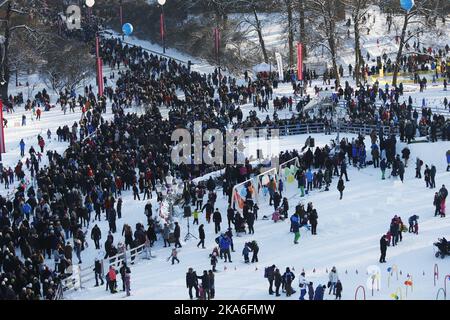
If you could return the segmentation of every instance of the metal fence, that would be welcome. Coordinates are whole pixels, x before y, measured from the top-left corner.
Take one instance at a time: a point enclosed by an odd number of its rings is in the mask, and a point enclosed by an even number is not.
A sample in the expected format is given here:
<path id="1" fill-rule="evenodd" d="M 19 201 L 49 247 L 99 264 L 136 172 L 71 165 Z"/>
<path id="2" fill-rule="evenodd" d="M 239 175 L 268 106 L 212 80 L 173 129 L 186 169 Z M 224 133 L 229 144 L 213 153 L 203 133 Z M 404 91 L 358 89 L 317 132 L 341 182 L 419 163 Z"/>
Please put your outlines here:
<path id="1" fill-rule="evenodd" d="M 306 134 L 310 134 L 332 132 L 337 132 L 370 135 L 374 129 L 378 134 L 381 128 L 384 134 L 399 134 L 399 130 L 397 126 L 389 127 L 391 126 L 382 126 L 362 124 L 341 123 L 337 124 L 333 123 L 328 129 L 323 123 L 309 123 L 301 124 L 296 124 L 281 125 L 251 128 L 247 128 L 252 130 L 247 130 L 252 137 L 259 137 L 263 135 L 260 133 L 267 129 L 267 135 L 271 137 L 271 130 L 277 129 L 279 136 L 284 136 Z"/>
<path id="2" fill-rule="evenodd" d="M 92 283 L 95 279 L 94 265 L 90 265 L 82 269 L 80 265 L 74 265 L 72 268 L 72 272 L 65 278 L 61 280 L 61 283 L 57 293 L 55 296 L 55 300 L 63 299 L 64 294 L 77 290 L 83 289 L 87 284 Z M 151 255 L 151 251 L 146 251 L 145 244 L 141 245 L 117 254 L 116 256 L 111 257 L 101 260 L 102 271 L 101 274 L 102 278 L 105 274 L 105 270 L 107 273 L 111 265 L 116 268 L 121 266 L 124 262 L 128 264 L 130 260 L 132 265 L 140 260 L 140 255 L 145 252 L 147 252 L 145 259 L 150 259 Z"/>

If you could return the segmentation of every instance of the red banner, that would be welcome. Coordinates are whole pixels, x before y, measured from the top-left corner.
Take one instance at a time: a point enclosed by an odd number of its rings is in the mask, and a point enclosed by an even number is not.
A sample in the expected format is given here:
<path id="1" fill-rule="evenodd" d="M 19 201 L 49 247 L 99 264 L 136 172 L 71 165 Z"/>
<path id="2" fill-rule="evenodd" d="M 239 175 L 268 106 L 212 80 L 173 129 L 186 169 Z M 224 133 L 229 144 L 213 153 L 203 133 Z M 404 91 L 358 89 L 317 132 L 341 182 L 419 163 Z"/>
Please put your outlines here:
<path id="1" fill-rule="evenodd" d="M 5 145 L 4 132 L 3 115 L 3 103 L 1 99 L 0 100 L 0 123 L 1 127 L 0 134 L 0 154 L 4 153 L 6 152 Z"/>
<path id="2" fill-rule="evenodd" d="M 299 81 L 302 81 L 303 79 L 303 54 L 302 45 L 301 43 L 297 43 L 297 65 L 298 73 L 297 77 Z"/>
<path id="3" fill-rule="evenodd" d="M 165 27 L 164 29 L 164 15 L 165 14 L 161 13 L 160 18 L 160 27 L 161 41 L 164 42 L 164 35 L 165 37 L 164 31 Z"/>
<path id="4" fill-rule="evenodd" d="M 214 28 L 214 33 L 215 47 L 215 51 L 217 60 L 219 60 L 220 46 L 220 30 L 218 28 Z"/>

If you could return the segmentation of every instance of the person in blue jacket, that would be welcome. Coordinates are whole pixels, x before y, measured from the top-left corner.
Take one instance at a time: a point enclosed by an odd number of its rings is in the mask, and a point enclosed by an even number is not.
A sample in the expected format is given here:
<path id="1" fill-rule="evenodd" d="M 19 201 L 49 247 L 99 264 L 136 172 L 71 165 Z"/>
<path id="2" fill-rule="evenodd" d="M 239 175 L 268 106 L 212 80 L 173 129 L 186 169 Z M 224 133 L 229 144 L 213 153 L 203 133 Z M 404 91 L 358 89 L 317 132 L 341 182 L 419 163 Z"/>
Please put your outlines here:
<path id="1" fill-rule="evenodd" d="M 308 169 L 307 173 L 306 171 L 307 187 L 307 191 L 312 191 L 313 174 L 311 170 L 312 169 Z"/>
<path id="2" fill-rule="evenodd" d="M 225 259 L 225 262 L 227 262 L 227 260 L 231 263 L 230 245 L 230 241 L 228 237 L 228 236 L 224 235 L 220 240 L 219 245 L 221 252 L 223 255 Z"/>
<path id="3" fill-rule="evenodd" d="M 244 257 L 245 263 L 249 263 L 249 254 L 251 250 L 250 249 L 247 243 L 245 243 L 244 248 L 242 254 Z"/>
<path id="4" fill-rule="evenodd" d="M 316 289 L 314 295 L 314 300 L 323 300 L 324 292 L 326 287 L 325 285 L 321 285 L 319 284 Z"/>
<path id="5" fill-rule="evenodd" d="M 24 203 L 23 207 L 22 208 L 23 213 L 26 217 L 27 220 L 29 220 L 30 212 L 31 214 L 31 209 L 32 209 L 30 204 L 28 203 Z"/>
<path id="6" fill-rule="evenodd" d="M 21 139 L 20 144 L 19 142 L 21 153 L 22 158 L 25 154 L 25 143 L 23 139 Z"/>
<path id="7" fill-rule="evenodd" d="M 292 233 L 293 231 L 295 235 L 294 240 L 294 244 L 298 244 L 298 240 L 300 237 L 300 230 L 299 232 L 300 227 L 300 223 L 298 215 L 294 214 L 295 215 L 291 216 L 291 223 Z"/>

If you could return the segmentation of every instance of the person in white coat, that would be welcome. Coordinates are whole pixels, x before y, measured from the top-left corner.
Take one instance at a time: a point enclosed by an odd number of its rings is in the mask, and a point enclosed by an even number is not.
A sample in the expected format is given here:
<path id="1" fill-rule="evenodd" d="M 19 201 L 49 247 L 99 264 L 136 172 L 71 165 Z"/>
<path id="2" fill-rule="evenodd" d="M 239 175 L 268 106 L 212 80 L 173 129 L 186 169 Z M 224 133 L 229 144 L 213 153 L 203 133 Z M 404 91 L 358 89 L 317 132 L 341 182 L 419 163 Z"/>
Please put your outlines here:
<path id="1" fill-rule="evenodd" d="M 306 280 L 305 276 L 305 272 L 302 272 L 300 276 L 299 275 L 299 279 L 300 295 L 299 300 L 305 300 L 304 298 L 307 292 L 308 285 L 309 281 Z"/>
<path id="2" fill-rule="evenodd" d="M 333 295 L 335 295 L 336 288 L 336 284 L 339 279 L 337 271 L 335 266 L 333 266 L 333 267 L 329 274 L 329 283 L 328 281 L 329 287 L 329 294 L 331 294 L 332 289 L 333 291 Z"/>

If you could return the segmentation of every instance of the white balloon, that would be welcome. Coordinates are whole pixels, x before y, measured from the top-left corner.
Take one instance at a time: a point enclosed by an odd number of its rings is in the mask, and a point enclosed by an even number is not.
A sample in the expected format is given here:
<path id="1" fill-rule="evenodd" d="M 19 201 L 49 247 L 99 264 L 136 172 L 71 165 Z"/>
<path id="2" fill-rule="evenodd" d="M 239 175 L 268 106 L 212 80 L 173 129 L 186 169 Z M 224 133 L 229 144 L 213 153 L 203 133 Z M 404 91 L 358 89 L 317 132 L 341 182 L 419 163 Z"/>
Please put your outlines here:
<path id="1" fill-rule="evenodd" d="M 85 3 L 87 7 L 93 7 L 95 3 L 95 0 L 86 0 Z"/>

